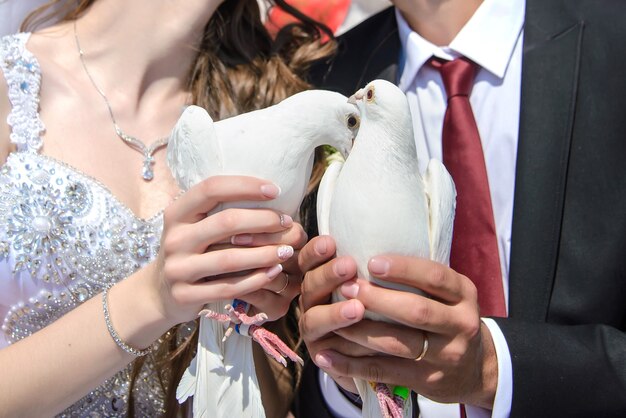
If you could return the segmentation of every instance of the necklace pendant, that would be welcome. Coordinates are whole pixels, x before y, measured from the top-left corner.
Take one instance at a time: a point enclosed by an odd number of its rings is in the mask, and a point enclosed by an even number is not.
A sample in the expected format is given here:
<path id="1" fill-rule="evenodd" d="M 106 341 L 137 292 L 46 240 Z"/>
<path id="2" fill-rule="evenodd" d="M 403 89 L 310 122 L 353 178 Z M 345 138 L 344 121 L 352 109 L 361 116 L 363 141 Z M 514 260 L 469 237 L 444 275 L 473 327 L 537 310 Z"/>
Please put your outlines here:
<path id="1" fill-rule="evenodd" d="M 154 164 L 154 160 L 151 156 L 147 156 L 144 161 L 143 164 L 142 173 L 142 177 L 145 181 L 149 181 L 153 180 L 154 176 L 154 173 L 152 165 Z"/>

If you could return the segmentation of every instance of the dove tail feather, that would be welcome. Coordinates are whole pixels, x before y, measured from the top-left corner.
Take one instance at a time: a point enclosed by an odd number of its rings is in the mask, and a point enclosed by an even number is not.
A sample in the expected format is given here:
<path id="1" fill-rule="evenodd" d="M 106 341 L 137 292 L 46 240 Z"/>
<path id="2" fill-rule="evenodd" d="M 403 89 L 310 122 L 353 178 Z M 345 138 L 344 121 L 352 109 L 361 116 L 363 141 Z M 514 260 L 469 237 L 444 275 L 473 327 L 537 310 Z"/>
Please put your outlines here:
<path id="1" fill-rule="evenodd" d="M 388 418 L 386 414 L 387 410 L 383 413 L 378 395 L 371 384 L 365 380 L 355 379 L 355 383 L 362 400 L 362 418 Z M 397 410 L 397 414 L 401 414 L 403 418 L 413 418 L 413 406 L 411 396 L 408 396 L 404 401 L 401 411 Z"/>
<path id="2" fill-rule="evenodd" d="M 204 317 L 200 317 L 199 334 L 197 354 L 184 374 L 177 388 L 177 398 L 180 403 L 184 402 L 189 396 L 193 396 L 193 417 L 198 418 L 210 417 L 223 418 L 236 416 L 247 417 L 257 417 L 264 418 L 265 414 L 261 399 L 261 395 L 254 364 L 251 339 L 237 334 L 222 342 L 225 331 L 223 323 Z M 206 308 L 216 312 L 222 310 L 227 301 L 208 304 Z"/>
<path id="3" fill-rule="evenodd" d="M 355 383 L 357 387 L 359 394 L 362 400 L 362 418 L 384 418 L 382 414 L 380 406 L 376 394 L 367 380 L 355 379 Z"/>
<path id="4" fill-rule="evenodd" d="M 176 393 L 176 397 L 179 403 L 183 403 L 191 396 L 195 394 L 197 374 L 197 356 L 192 359 L 190 364 L 184 373 L 177 387 Z"/>
<path id="5" fill-rule="evenodd" d="M 255 418 L 265 418 L 265 412 L 262 402 L 260 389 L 256 373 L 253 355 L 252 339 L 235 333 L 225 341 L 225 361 L 227 377 L 223 382 L 219 392 L 219 399 L 217 407 L 217 412 L 214 416 L 218 418 L 229 418 L 236 416 Z"/>

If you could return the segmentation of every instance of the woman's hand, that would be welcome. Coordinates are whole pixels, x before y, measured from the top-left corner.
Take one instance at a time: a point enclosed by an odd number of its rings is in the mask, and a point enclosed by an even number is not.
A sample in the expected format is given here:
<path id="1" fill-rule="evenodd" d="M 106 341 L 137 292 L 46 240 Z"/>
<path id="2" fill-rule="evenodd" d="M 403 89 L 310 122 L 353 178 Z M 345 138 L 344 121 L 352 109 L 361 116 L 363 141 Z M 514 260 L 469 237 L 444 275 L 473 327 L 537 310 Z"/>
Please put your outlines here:
<path id="1" fill-rule="evenodd" d="M 199 183 L 166 208 L 164 215 L 164 227 L 160 251 L 155 265 L 159 300 L 163 315 L 172 320 L 172 324 L 188 321 L 195 318 L 203 305 L 210 302 L 238 298 L 245 300 L 267 313 L 270 319 L 275 319 L 284 313 L 299 287 L 299 271 L 294 269 L 289 262 L 294 252 L 306 242 L 306 235 L 300 225 L 293 222 L 289 216 L 267 209 L 226 209 L 208 216 L 210 212 L 223 202 L 244 201 L 267 201 L 278 197 L 279 189 L 271 183 L 257 178 L 238 176 L 216 176 Z M 282 263 L 286 270 L 294 273 L 287 288 L 279 294 L 274 293 L 281 290 L 285 283 L 286 277 L 282 270 Z"/>

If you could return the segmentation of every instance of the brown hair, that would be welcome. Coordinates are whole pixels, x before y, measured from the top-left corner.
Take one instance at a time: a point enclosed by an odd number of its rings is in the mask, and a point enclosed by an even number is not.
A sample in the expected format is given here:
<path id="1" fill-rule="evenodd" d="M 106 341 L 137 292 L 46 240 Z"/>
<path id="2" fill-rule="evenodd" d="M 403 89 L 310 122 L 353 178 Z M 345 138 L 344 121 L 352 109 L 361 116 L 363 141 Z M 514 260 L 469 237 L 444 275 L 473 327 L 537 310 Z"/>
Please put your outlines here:
<path id="1" fill-rule="evenodd" d="M 241 113 L 270 106 L 293 94 L 311 87 L 306 81 L 306 74 L 311 64 L 332 54 L 336 47 L 329 29 L 298 11 L 283 0 L 273 0 L 273 7 L 279 7 L 297 18 L 299 22 L 283 27 L 273 39 L 262 23 L 259 6 L 256 0 L 226 0 L 221 4 L 205 27 L 202 40 L 189 73 L 188 83 L 194 103 L 207 109 L 214 119 L 221 119 Z M 182 324 L 169 331 L 161 338 L 158 351 L 153 354 L 165 394 L 167 417 L 187 416 L 187 405 L 179 406 L 175 396 L 176 385 L 195 353 L 198 332 L 185 332 L 191 324 Z M 22 25 L 22 31 L 31 30 L 48 21 L 67 21 L 77 19 L 97 0 L 51 0 L 28 15 Z M 286 318 L 269 325 L 273 331 L 289 339 L 292 347 L 297 345 L 293 337 L 297 333 L 297 305 L 294 302 Z M 308 192 L 314 189 L 322 174 L 324 149 L 316 150 L 316 163 Z M 133 380 L 129 392 L 129 415 L 134 416 L 133 387 L 146 359 L 140 358 L 134 364 Z M 299 367 L 290 366 L 292 386 L 296 387 L 300 373 Z M 332 41 L 321 43 L 322 34 L 327 35 Z"/>

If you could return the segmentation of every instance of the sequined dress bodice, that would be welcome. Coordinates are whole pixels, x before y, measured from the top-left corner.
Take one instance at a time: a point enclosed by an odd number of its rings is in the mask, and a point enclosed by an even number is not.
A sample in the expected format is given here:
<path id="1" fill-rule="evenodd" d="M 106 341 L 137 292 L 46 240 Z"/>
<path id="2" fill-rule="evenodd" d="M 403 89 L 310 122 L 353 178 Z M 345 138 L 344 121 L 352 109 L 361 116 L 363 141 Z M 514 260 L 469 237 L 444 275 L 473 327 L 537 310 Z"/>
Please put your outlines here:
<path id="1" fill-rule="evenodd" d="M 2 325 L 0 348 L 26 337 L 49 324 L 81 303 L 102 291 L 104 286 L 129 276 L 156 257 L 162 226 L 162 215 L 158 214 L 149 219 L 138 218 L 103 185 L 96 180 L 61 162 L 41 154 L 43 125 L 39 117 L 39 90 L 41 74 L 37 59 L 25 48 L 30 34 L 24 33 L 0 38 L 0 65 L 7 83 L 12 108 L 7 120 L 11 128 L 10 140 L 17 148 L 0 169 L 0 321 Z M 60 416 L 122 416 L 127 412 L 130 367 L 119 373 L 64 412 Z M 152 366 L 148 360 L 134 390 L 135 416 L 154 416 L 163 413 L 162 392 Z"/>

